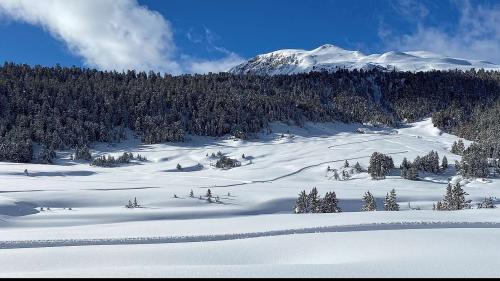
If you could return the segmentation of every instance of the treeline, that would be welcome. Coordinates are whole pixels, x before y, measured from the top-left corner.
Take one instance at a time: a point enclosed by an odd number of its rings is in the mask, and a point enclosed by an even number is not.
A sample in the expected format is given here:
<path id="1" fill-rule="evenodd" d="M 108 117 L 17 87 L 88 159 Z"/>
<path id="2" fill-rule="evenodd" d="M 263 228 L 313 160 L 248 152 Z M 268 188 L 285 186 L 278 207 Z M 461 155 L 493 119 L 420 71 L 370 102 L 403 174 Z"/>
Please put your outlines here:
<path id="1" fill-rule="evenodd" d="M 186 134 L 214 136 L 230 134 L 240 138 L 246 138 L 266 127 L 272 121 L 284 121 L 299 125 L 307 121 L 368 122 L 396 127 L 401 121 L 413 121 L 434 113 L 435 125 L 470 139 L 483 139 L 496 144 L 496 139 L 487 133 L 493 129 L 495 137 L 500 131 L 497 110 L 500 106 L 497 101 L 500 91 L 500 73 L 483 71 L 435 71 L 422 73 L 343 70 L 334 73 L 318 72 L 306 74 L 270 76 L 238 75 L 223 73 L 217 74 L 176 76 L 130 71 L 123 73 L 100 71 L 91 69 L 31 66 L 6 63 L 0 69 L 0 161 L 30 162 L 33 157 L 33 143 L 38 143 L 50 151 L 60 149 L 83 147 L 97 141 L 104 142 L 115 142 L 124 138 L 127 129 L 133 130 L 146 143 L 156 143 L 168 141 L 184 141 Z"/>

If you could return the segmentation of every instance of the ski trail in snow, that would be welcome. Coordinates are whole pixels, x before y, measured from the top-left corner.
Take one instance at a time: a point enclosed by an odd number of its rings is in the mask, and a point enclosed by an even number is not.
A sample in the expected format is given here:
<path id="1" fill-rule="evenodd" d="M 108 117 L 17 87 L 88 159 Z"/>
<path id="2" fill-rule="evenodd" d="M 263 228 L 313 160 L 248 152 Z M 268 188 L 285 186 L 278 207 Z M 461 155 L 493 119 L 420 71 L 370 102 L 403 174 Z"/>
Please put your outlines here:
<path id="1" fill-rule="evenodd" d="M 385 230 L 404 230 L 427 229 L 468 228 L 500 228 L 500 223 L 486 222 L 399 222 L 397 223 L 383 223 L 348 225 L 344 225 L 289 229 L 258 232 L 223 234 L 204 235 L 182 236 L 172 236 L 117 238 L 81 239 L 34 240 L 22 240 L 0 241 L 0 249 L 44 248 L 53 247 L 86 246 L 115 245 L 150 244 L 184 243 L 222 241 L 242 239 L 300 234 L 322 233 L 343 232 L 376 231 Z"/>
<path id="2" fill-rule="evenodd" d="M 230 187 L 239 186 L 258 183 L 269 183 L 285 178 L 298 174 L 308 169 L 322 165 L 330 163 L 342 162 L 347 160 L 348 161 L 361 159 L 371 157 L 371 155 L 367 155 L 369 156 L 364 156 L 335 160 L 326 161 L 310 165 L 300 168 L 300 169 L 287 174 L 270 179 L 264 180 L 255 180 L 247 182 L 239 183 L 224 185 L 220 185 L 202 186 L 197 188 L 205 188 L 226 187 Z M 394 152 L 390 153 L 385 153 L 388 155 L 401 154 L 410 152 L 407 150 L 403 151 Z"/>
<path id="3" fill-rule="evenodd" d="M 335 147 L 348 145 L 355 144 L 365 143 L 374 141 L 383 140 L 388 140 L 388 138 L 384 137 L 383 138 L 379 138 L 366 140 L 356 142 L 352 142 L 340 144 L 337 144 L 329 146 L 328 148 L 335 148 Z M 394 139 L 398 138 L 400 137 L 394 137 Z"/>

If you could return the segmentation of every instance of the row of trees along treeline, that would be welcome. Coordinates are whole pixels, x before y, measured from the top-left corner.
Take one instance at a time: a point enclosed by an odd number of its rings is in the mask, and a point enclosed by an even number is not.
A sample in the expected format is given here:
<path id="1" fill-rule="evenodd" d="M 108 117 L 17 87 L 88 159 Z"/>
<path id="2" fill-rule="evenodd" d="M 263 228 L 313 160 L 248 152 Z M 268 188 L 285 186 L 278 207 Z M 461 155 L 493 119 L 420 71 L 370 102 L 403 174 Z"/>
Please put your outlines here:
<path id="1" fill-rule="evenodd" d="M 296 204 L 294 210 L 295 213 L 338 213 L 343 212 L 339 206 L 339 202 L 334 191 L 327 192 L 323 198 L 321 198 L 315 186 L 308 194 L 304 189 L 300 194 L 296 201 Z M 389 211 L 399 211 L 399 205 L 397 202 L 396 192 L 393 188 L 386 196 L 384 202 L 384 210 Z M 372 194 L 368 191 L 364 195 L 362 199 L 363 205 L 361 208 L 362 211 L 375 211 L 377 208 L 376 201 Z"/>
<path id="2" fill-rule="evenodd" d="M 300 125 L 307 121 L 368 122 L 396 127 L 402 120 L 413 121 L 432 115 L 434 124 L 443 129 L 471 140 L 479 140 L 488 145 L 487 152 L 491 155 L 500 155 L 500 124 L 499 120 L 500 100 L 500 72 L 478 71 L 385 72 L 377 70 L 340 70 L 334 73 L 316 72 L 305 74 L 268 76 L 219 74 L 173 76 L 131 71 L 121 73 L 78 68 L 30 66 L 5 63 L 0 69 L 0 161 L 29 162 L 33 157 L 33 142 L 41 145 L 49 152 L 53 150 L 82 147 L 96 141 L 113 142 L 125 138 L 126 129 L 131 129 L 146 143 L 156 143 L 168 141 L 184 141 L 186 133 L 208 136 L 231 134 L 240 138 L 247 138 L 273 121 L 285 121 Z"/>

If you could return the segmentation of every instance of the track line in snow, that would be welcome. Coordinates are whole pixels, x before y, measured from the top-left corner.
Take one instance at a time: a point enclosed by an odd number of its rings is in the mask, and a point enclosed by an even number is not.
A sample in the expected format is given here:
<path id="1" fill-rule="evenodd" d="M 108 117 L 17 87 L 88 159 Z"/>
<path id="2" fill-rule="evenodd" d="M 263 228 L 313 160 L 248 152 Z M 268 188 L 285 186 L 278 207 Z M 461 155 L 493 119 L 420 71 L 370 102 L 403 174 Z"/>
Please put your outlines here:
<path id="1" fill-rule="evenodd" d="M 268 183 L 272 182 L 288 177 L 295 175 L 304 171 L 305 170 L 322 165 L 330 163 L 342 162 L 347 160 L 348 161 L 357 160 L 370 157 L 372 156 L 370 155 L 366 156 L 363 156 L 343 159 L 327 161 L 322 162 L 315 164 L 309 165 L 287 174 L 270 179 L 266 180 L 255 180 L 247 182 L 239 183 L 225 185 L 221 185 L 201 186 L 197 188 L 207 188 L 226 187 L 230 187 L 239 186 L 258 183 Z M 388 155 L 401 154 L 410 152 L 407 150 L 403 151 L 394 152 L 390 153 L 385 153 Z"/>
<path id="2" fill-rule="evenodd" d="M 82 246 L 121 245 L 150 244 L 186 243 L 222 241 L 266 237 L 300 234 L 325 233 L 342 232 L 376 231 L 385 230 L 407 230 L 430 229 L 469 228 L 500 228 L 500 223 L 486 222 L 402 222 L 398 223 L 390 223 L 347 225 L 316 227 L 280 230 L 257 232 L 207 235 L 179 236 L 116 238 L 84 239 L 68 239 L 46 240 L 22 240 L 0 241 L 0 249 L 12 249 L 35 248 Z"/>
<path id="3" fill-rule="evenodd" d="M 341 144 L 337 144 L 329 146 L 328 147 L 329 149 L 341 146 L 344 146 L 354 144 L 366 143 L 369 142 L 381 140 L 388 140 L 387 136 L 382 138 L 378 138 L 374 139 L 366 140 L 355 142 L 350 142 Z M 394 137 L 394 139 L 399 138 L 401 137 L 398 136 L 396 137 Z"/>

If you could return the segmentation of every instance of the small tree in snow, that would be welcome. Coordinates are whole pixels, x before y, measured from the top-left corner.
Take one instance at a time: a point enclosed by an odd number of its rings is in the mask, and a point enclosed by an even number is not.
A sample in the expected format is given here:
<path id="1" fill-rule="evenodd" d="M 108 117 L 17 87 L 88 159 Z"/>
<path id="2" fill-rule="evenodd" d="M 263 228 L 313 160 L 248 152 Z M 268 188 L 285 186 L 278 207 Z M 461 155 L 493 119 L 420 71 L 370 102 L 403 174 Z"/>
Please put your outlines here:
<path id="1" fill-rule="evenodd" d="M 399 205 L 397 202 L 395 189 L 392 189 L 390 193 L 387 193 L 386 197 L 384 201 L 384 209 L 387 211 L 399 211 Z"/>
<path id="2" fill-rule="evenodd" d="M 360 164 L 358 163 L 360 162 L 356 162 L 356 164 L 354 166 L 355 171 L 359 173 L 364 171 Z"/>
<path id="3" fill-rule="evenodd" d="M 341 208 L 338 205 L 338 200 L 334 191 L 330 192 L 327 192 L 324 198 L 321 200 L 320 205 L 320 212 L 323 213 L 336 213 L 341 212 Z"/>
<path id="4" fill-rule="evenodd" d="M 376 211 L 376 202 L 374 197 L 368 190 L 364 195 L 362 199 L 364 203 L 362 208 L 361 211 Z"/>
<path id="5" fill-rule="evenodd" d="M 314 187 L 309 194 L 307 198 L 308 204 L 309 207 L 310 205 L 310 209 L 309 212 L 316 213 L 320 212 L 320 202 L 321 200 L 316 187 Z"/>
<path id="6" fill-rule="evenodd" d="M 304 189 L 303 191 L 301 191 L 297 200 L 296 203 L 294 211 L 296 213 L 307 213 L 308 211 L 308 202 L 307 197 L 308 197 Z"/>
<path id="7" fill-rule="evenodd" d="M 448 168 L 448 161 L 446 157 L 447 156 L 443 156 L 441 165 L 441 169 L 442 171 L 446 171 Z"/>
<path id="8" fill-rule="evenodd" d="M 493 202 L 493 198 L 491 197 L 486 197 L 488 198 L 484 198 L 483 202 L 479 203 L 478 204 L 478 209 L 483 208 L 496 208 L 496 207 Z"/>

